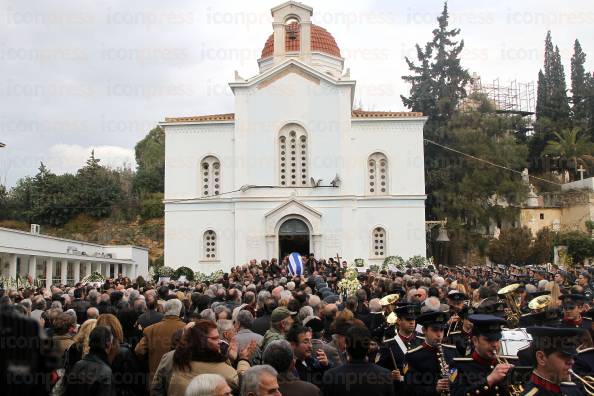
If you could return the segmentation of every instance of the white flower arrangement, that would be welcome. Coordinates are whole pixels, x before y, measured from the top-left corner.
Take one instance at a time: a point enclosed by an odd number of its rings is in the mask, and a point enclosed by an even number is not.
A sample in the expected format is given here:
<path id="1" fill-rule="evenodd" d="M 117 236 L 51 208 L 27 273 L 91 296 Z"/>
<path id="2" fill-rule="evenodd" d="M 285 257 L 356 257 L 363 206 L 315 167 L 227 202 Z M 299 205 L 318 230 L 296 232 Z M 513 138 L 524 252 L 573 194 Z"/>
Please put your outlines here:
<path id="1" fill-rule="evenodd" d="M 338 287 L 341 292 L 341 294 L 346 292 L 347 296 L 355 294 L 357 290 L 361 289 L 361 285 L 357 278 L 358 272 L 355 267 L 349 267 L 346 271 L 345 276 L 342 280 L 338 282 Z"/>
<path id="2" fill-rule="evenodd" d="M 224 273 L 223 270 L 219 269 L 209 274 L 207 274 L 197 271 L 194 274 L 194 279 L 197 284 L 200 283 L 206 283 L 204 282 L 214 283 L 216 282 L 223 277 Z"/>
<path id="3" fill-rule="evenodd" d="M 37 279 L 33 279 L 29 276 L 23 276 L 17 275 L 16 278 L 0 276 L 0 284 L 2 284 L 4 289 L 10 289 L 29 288 L 33 288 L 40 287 L 44 286 L 41 281 L 42 280 Z"/>
<path id="4" fill-rule="evenodd" d="M 94 272 L 80 280 L 83 285 L 90 284 L 99 285 L 105 282 L 105 277 L 98 272 Z"/>

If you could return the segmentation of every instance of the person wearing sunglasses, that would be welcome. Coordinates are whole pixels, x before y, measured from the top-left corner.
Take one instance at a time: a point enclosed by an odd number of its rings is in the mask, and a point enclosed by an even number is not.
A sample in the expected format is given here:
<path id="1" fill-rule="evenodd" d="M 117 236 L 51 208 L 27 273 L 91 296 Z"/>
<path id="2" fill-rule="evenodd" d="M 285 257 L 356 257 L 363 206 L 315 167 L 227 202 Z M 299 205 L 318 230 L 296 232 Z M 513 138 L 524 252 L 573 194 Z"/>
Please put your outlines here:
<path id="1" fill-rule="evenodd" d="M 563 313 L 561 327 L 580 328 L 586 329 L 592 333 L 592 320 L 587 318 L 583 317 L 583 313 L 588 309 L 586 303 L 585 305 L 586 298 L 583 294 L 571 293 L 562 295 L 558 298 L 561 300 Z"/>

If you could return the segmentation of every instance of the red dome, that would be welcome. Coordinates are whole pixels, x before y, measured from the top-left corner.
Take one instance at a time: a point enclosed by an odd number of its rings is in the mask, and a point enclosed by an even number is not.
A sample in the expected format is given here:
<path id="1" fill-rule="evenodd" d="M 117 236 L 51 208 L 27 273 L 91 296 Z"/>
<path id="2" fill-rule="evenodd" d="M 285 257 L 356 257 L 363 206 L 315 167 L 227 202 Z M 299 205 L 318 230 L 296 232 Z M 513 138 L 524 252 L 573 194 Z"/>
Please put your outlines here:
<path id="1" fill-rule="evenodd" d="M 332 56 L 341 57 L 340 50 L 333 36 L 325 29 L 319 26 L 312 24 L 311 27 L 311 47 L 312 51 L 323 52 Z M 296 33 L 294 39 L 291 39 L 288 32 L 285 35 L 285 48 L 286 52 L 292 52 L 299 51 L 300 45 L 300 27 L 298 23 L 292 23 L 286 27 L 288 27 Z M 261 54 L 261 58 L 265 58 L 273 55 L 274 49 L 274 35 L 270 35 L 266 42 Z"/>

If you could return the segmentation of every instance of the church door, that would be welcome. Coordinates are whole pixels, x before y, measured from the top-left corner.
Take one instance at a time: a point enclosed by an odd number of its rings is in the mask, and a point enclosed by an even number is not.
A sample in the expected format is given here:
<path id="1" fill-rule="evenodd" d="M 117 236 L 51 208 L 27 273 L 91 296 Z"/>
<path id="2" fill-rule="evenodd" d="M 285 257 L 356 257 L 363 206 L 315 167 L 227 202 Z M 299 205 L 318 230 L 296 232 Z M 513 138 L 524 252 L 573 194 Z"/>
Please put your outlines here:
<path id="1" fill-rule="evenodd" d="M 282 224 L 279 230 L 278 241 L 279 239 L 279 258 L 281 259 L 293 252 L 297 252 L 303 255 L 308 255 L 310 251 L 309 244 L 310 246 L 310 238 L 309 229 L 303 221 L 298 219 L 289 219 Z"/>

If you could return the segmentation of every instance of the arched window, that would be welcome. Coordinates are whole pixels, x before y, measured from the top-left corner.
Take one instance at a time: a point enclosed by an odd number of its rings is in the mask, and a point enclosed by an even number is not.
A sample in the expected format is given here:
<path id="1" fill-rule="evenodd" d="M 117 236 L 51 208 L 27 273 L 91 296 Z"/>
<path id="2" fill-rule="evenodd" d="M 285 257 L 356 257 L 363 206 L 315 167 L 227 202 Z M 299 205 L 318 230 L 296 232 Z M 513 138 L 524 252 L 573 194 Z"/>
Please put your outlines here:
<path id="1" fill-rule="evenodd" d="M 389 193 L 388 187 L 389 173 L 388 162 L 386 156 L 381 153 L 375 153 L 371 155 L 370 154 L 367 165 L 367 193 L 373 195 L 385 195 Z"/>
<path id="2" fill-rule="evenodd" d="M 220 162 L 215 156 L 208 156 L 201 160 L 199 182 L 201 186 L 201 196 L 205 197 L 219 195 L 221 191 L 221 175 Z"/>
<path id="3" fill-rule="evenodd" d="M 203 255 L 205 259 L 209 260 L 213 260 L 217 259 L 217 237 L 216 233 L 212 230 L 208 230 L 204 233 L 203 240 Z"/>
<path id="4" fill-rule="evenodd" d="M 380 227 L 376 227 L 372 233 L 372 256 L 376 258 L 386 257 L 386 233 L 384 228 Z"/>
<path id="5" fill-rule="evenodd" d="M 308 185 L 308 161 L 307 157 L 308 153 L 307 135 L 304 129 L 297 125 L 289 125 L 281 130 L 278 141 L 279 149 L 279 182 L 281 187 L 302 187 Z"/>

